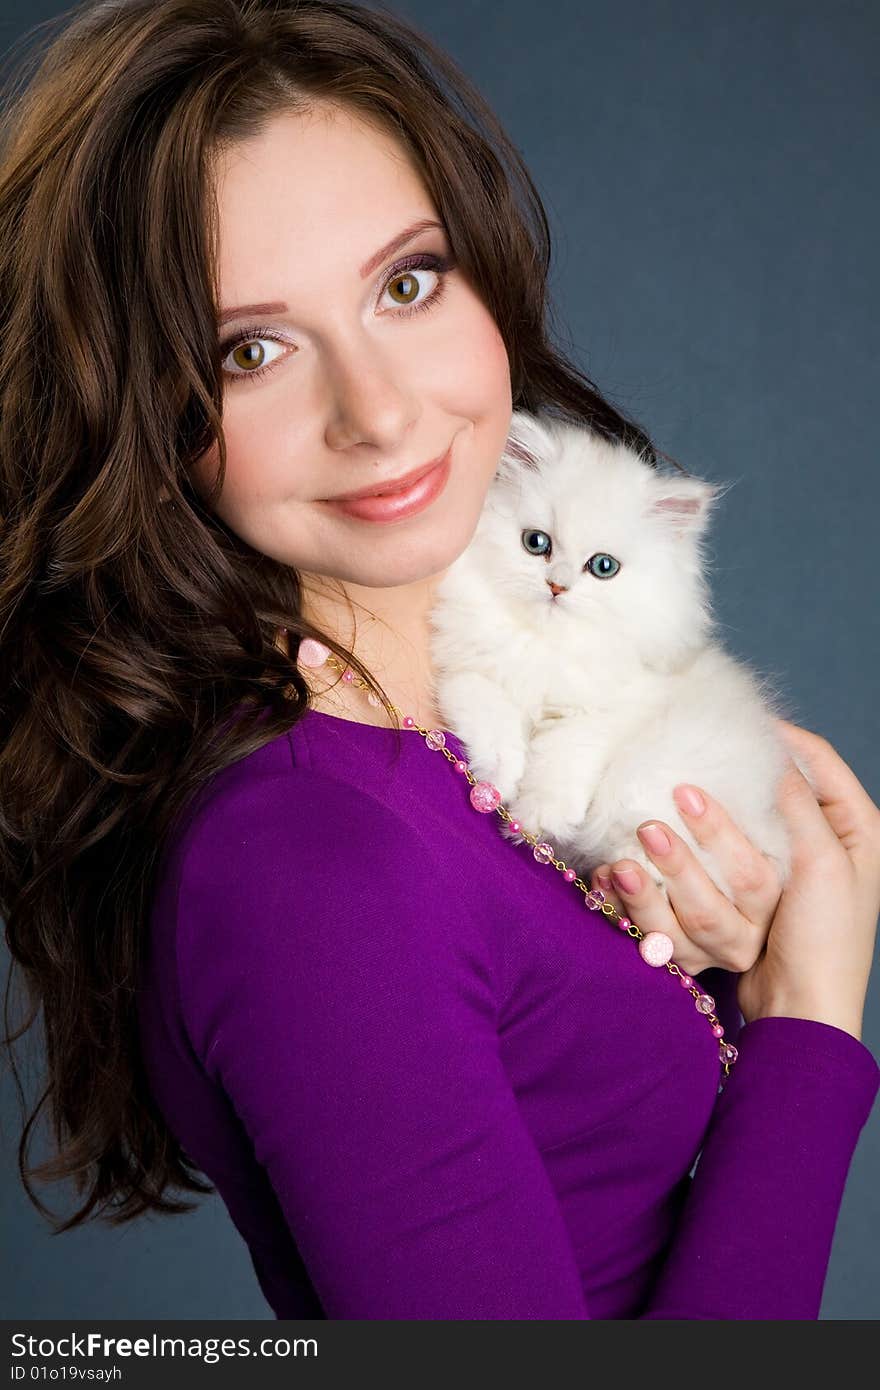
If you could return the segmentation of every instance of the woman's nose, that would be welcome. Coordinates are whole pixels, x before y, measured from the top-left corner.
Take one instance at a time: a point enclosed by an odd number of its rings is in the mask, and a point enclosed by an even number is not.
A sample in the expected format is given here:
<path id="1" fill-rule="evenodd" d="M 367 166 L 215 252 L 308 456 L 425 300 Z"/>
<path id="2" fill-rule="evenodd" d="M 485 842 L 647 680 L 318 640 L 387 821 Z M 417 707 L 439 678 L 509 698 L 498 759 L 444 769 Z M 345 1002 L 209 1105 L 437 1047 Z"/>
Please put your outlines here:
<path id="1" fill-rule="evenodd" d="M 410 391 L 405 378 L 395 363 L 378 359 L 374 349 L 371 353 L 359 352 L 349 355 L 344 364 L 337 363 L 332 394 L 332 418 L 327 430 L 327 442 L 334 447 L 346 447 L 353 441 L 367 441 L 387 451 L 411 426 L 419 414 L 418 400 Z"/>

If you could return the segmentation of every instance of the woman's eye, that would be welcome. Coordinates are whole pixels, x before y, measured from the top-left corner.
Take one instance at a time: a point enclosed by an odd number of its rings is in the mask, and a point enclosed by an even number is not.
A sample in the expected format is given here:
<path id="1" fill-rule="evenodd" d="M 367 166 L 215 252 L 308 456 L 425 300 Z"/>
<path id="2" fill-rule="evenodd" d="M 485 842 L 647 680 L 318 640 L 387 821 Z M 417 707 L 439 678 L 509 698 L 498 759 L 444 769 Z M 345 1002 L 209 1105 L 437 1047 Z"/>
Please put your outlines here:
<path id="1" fill-rule="evenodd" d="M 237 378 L 244 376 L 257 377 L 269 370 L 275 359 L 270 357 L 267 361 L 265 349 L 259 345 L 266 343 L 272 343 L 280 349 L 284 345 L 267 330 L 248 330 L 247 336 L 240 336 L 226 351 L 223 363 L 229 358 L 233 360 L 237 370 L 229 370 L 224 367 L 227 376 Z"/>
<path id="2" fill-rule="evenodd" d="M 423 257 L 421 263 L 402 269 L 398 268 L 387 283 L 385 294 L 390 295 L 393 303 L 399 308 L 416 310 L 427 307 L 437 299 L 442 285 L 442 270 L 447 267 L 435 257 Z M 434 277 L 435 285 L 432 292 L 425 293 L 419 277 L 427 272 Z"/>

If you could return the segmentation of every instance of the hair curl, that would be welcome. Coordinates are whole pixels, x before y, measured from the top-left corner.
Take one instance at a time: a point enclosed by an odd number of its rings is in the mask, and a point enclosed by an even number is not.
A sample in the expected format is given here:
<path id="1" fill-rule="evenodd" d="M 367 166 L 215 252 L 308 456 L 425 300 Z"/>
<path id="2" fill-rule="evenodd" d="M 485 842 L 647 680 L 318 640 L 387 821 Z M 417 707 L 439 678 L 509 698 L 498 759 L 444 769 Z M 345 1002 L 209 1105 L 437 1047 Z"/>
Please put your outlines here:
<path id="1" fill-rule="evenodd" d="M 550 237 L 546 213 L 521 157 L 474 86 L 426 36 L 380 8 L 309 0 L 101 0 L 64 14 L 65 27 L 36 56 L 29 83 L 6 92 L 0 113 L 0 900 L 11 959 L 4 1010 L 8 1052 L 43 1010 L 46 1086 L 18 1141 L 18 1167 L 29 1198 L 60 1233 L 94 1216 L 116 1225 L 148 1211 L 187 1212 L 195 1205 L 164 1191 L 214 1192 L 170 1132 L 149 1094 L 139 1056 L 134 993 L 158 857 L 173 821 L 206 779 L 289 729 L 308 709 L 309 691 L 294 662 L 301 638 L 316 637 L 369 683 L 397 727 L 390 700 L 354 654 L 303 619 L 297 571 L 255 550 L 225 525 L 191 484 L 191 463 L 217 445 L 219 494 L 227 461 L 221 421 L 223 385 L 217 339 L 217 212 L 211 162 L 222 147 L 257 134 L 276 113 L 331 101 L 380 124 L 404 145 L 444 219 L 458 263 L 492 313 L 509 353 L 514 408 L 554 413 L 635 446 L 653 466 L 659 451 L 549 340 L 547 295 Z M 54 1218 L 31 1186 L 70 1177 L 84 1201 L 66 1221 Z M 28 1139 L 44 1104 L 51 1119 L 56 1152 L 38 1167 L 27 1167 Z M 30 1012 L 16 1032 L 7 1027 L 14 965 L 23 973 Z M 281 626 L 289 629 L 290 657 L 275 644 Z"/>

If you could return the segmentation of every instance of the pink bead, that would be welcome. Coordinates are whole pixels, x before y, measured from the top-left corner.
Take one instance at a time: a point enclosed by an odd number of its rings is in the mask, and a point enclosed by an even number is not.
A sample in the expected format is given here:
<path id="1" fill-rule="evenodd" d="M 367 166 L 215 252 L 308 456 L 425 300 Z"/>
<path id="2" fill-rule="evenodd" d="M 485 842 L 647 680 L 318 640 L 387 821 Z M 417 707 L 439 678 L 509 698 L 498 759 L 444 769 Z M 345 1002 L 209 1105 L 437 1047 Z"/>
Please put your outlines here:
<path id="1" fill-rule="evenodd" d="M 352 683 L 354 679 L 354 672 L 350 668 L 346 668 L 342 675 L 342 680 L 347 683 Z"/>
<path id="2" fill-rule="evenodd" d="M 488 782 L 477 782 L 470 791 L 470 801 L 473 808 L 482 813 L 489 813 L 495 810 L 501 801 L 500 791 Z"/>
<path id="3" fill-rule="evenodd" d="M 721 1024 L 717 1024 L 712 1026 L 712 1031 L 713 1035 L 717 1038 L 721 1038 L 724 1033 L 724 1029 Z"/>
<path id="4" fill-rule="evenodd" d="M 576 870 L 568 868 L 563 872 L 563 877 L 566 882 L 572 882 L 577 876 Z"/>
<path id="5" fill-rule="evenodd" d="M 657 931 L 651 931 L 644 936 L 639 943 L 639 953 L 648 964 L 654 967 L 665 965 L 672 955 L 674 950 L 674 944 L 671 938 L 665 933 Z"/>
<path id="6" fill-rule="evenodd" d="M 511 818 L 508 824 L 509 828 L 512 833 L 519 833 L 522 828 L 521 824 L 516 818 Z"/>
<path id="7" fill-rule="evenodd" d="M 691 976 L 683 972 L 680 977 L 680 983 L 683 988 L 690 988 L 693 984 L 693 980 Z"/>
<path id="8" fill-rule="evenodd" d="M 415 719 L 411 716 L 408 715 L 403 718 L 402 722 L 402 726 L 408 729 L 411 729 L 415 727 Z"/>
<path id="9" fill-rule="evenodd" d="M 705 993 L 698 996 L 695 1001 L 695 1006 L 698 1011 L 705 1015 L 713 1014 L 715 1007 L 715 999 L 710 995 Z"/>
<path id="10" fill-rule="evenodd" d="M 621 916 L 618 921 L 618 928 L 622 931 L 627 931 L 632 924 L 630 919 L 625 916 Z"/>
<path id="11" fill-rule="evenodd" d="M 297 655 L 297 664 L 309 668 L 316 668 L 324 665 L 331 650 L 325 645 L 312 638 L 305 638 L 300 642 Z"/>
<path id="12" fill-rule="evenodd" d="M 533 858 L 538 862 L 542 864 L 547 864 L 553 859 L 554 853 L 553 846 L 548 842 L 540 842 L 533 847 Z"/>
<path id="13" fill-rule="evenodd" d="M 463 775 L 468 769 L 468 763 L 463 759 L 457 759 L 453 765 L 456 772 Z"/>

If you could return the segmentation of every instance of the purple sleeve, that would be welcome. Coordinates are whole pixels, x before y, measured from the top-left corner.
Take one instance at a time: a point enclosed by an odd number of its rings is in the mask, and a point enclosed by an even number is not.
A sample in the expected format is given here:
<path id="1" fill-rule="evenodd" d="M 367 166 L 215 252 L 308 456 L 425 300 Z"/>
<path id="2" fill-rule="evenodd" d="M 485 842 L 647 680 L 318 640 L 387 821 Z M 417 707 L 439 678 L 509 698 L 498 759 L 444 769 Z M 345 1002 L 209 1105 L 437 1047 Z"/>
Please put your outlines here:
<path id="1" fill-rule="evenodd" d="M 588 1319 L 589 1315 L 569 1234 L 539 1150 L 525 1125 L 499 1054 L 496 1019 L 498 965 L 484 935 L 458 910 L 455 886 L 439 873 L 429 841 L 371 796 L 314 771 L 295 768 L 218 796 L 191 830 L 181 871 L 178 955 L 182 1009 L 192 1044 L 208 1073 L 228 1095 L 264 1166 L 326 1313 L 332 1319 Z M 741 1057 L 718 1101 L 676 1236 L 644 1318 L 759 1318 L 768 1289 L 776 1318 L 783 1302 L 795 1317 L 815 1317 L 836 1214 L 851 1153 L 877 1087 L 877 1064 L 861 1042 L 825 1024 L 773 1018 L 754 1023 L 741 1033 Z"/>
<path id="2" fill-rule="evenodd" d="M 746 1024 L 737 1039 L 739 1057 L 716 1103 L 675 1240 L 653 1292 L 648 1319 L 814 1320 L 818 1317 L 834 1230 L 852 1156 L 880 1085 L 880 1068 L 867 1046 L 846 1031 L 814 1020 L 773 1016 Z"/>

